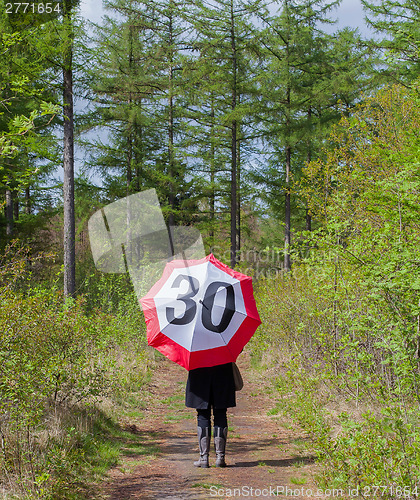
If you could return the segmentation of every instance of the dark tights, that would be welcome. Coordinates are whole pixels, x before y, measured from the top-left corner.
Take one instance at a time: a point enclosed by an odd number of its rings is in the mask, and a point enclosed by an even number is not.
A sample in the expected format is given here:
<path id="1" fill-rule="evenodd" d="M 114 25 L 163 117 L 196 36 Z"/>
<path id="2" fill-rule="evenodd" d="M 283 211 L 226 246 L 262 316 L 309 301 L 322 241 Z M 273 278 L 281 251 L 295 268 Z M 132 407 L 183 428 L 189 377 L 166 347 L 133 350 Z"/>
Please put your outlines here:
<path id="1" fill-rule="evenodd" d="M 198 426 L 204 428 L 211 427 L 211 408 L 206 409 L 197 409 L 197 420 Z M 227 427 L 227 408 L 221 409 L 217 409 L 213 408 L 213 414 L 214 426 L 223 428 Z"/>

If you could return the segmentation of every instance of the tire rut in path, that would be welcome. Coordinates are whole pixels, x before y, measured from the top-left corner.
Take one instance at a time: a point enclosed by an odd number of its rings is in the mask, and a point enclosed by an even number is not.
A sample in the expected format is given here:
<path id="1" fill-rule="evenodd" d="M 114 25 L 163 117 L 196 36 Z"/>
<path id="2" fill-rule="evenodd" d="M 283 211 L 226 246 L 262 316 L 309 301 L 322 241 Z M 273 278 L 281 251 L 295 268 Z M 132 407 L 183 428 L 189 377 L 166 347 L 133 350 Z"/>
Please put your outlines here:
<path id="1" fill-rule="evenodd" d="M 241 498 L 273 497 L 280 498 L 323 498 L 313 480 L 313 475 L 317 468 L 311 455 L 305 450 L 308 439 L 303 432 L 284 418 L 276 415 L 270 416 L 266 413 L 275 406 L 273 385 L 267 374 L 261 374 L 251 369 L 247 355 L 243 353 L 238 362 L 245 382 L 243 390 L 237 393 L 237 407 L 228 410 L 229 429 L 226 456 L 228 467 L 224 469 L 214 467 L 215 455 L 212 441 L 210 455 L 210 469 L 201 469 L 193 466 L 193 461 L 198 458 L 198 444 L 196 430 L 195 410 L 185 407 L 183 401 L 187 375 L 184 369 L 165 359 L 160 360 L 153 374 L 146 400 L 147 404 L 143 418 L 126 423 L 133 433 L 140 434 L 148 443 L 156 445 L 159 449 L 157 457 L 139 465 L 130 466 L 130 461 L 140 457 L 123 457 L 121 464 L 110 471 L 108 481 L 104 484 L 102 497 L 111 500 L 173 500 Z"/>

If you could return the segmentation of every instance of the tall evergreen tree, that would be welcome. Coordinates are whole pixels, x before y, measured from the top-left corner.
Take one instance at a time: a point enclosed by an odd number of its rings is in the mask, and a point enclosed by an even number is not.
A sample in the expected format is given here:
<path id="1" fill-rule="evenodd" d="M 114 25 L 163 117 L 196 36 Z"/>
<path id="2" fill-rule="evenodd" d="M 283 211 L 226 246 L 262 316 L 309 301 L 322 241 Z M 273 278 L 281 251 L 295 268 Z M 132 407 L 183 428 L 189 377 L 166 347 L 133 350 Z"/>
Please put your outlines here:
<path id="1" fill-rule="evenodd" d="M 6 233 L 10 236 L 14 234 L 20 211 L 20 198 L 25 191 L 26 207 L 29 207 L 30 188 L 44 173 L 50 170 L 50 164 L 37 162 L 39 158 L 46 159 L 53 156 L 47 150 L 54 150 L 54 142 L 46 128 L 51 122 L 51 116 L 57 112 L 54 96 L 45 82 L 45 73 L 48 66 L 48 50 L 40 51 L 38 45 L 44 37 L 45 27 L 37 23 L 31 23 L 34 17 L 15 14 L 7 17 L 3 8 L 0 18 L 0 98 L 1 105 L 0 120 L 0 157 L 2 157 L 0 188 L 5 197 Z"/>
<path id="2" fill-rule="evenodd" d="M 106 3 L 107 9 L 119 17 L 107 16 L 103 28 L 98 29 L 99 43 L 97 51 L 96 80 L 93 86 L 98 102 L 93 114 L 93 118 L 101 117 L 100 122 L 110 130 L 111 146 L 105 146 L 104 153 L 96 158 L 96 163 L 105 161 L 106 175 L 114 186 L 121 186 L 114 174 L 121 164 L 125 166 L 126 194 L 147 187 L 156 187 L 169 225 L 173 225 L 188 217 L 187 210 L 182 210 L 188 202 L 190 182 L 187 178 L 188 166 L 180 146 L 183 140 L 185 119 L 182 101 L 186 79 L 185 68 L 188 57 L 182 53 L 190 47 L 187 40 L 189 34 L 188 25 L 183 24 L 183 4 L 170 0 L 155 2 L 132 0 L 128 2 L 117 0 Z"/>
<path id="3" fill-rule="evenodd" d="M 63 181 L 64 232 L 64 296 L 69 297 L 74 296 L 76 287 L 75 233 L 74 185 L 74 116 L 73 93 L 73 51 L 74 35 L 72 13 L 74 6 L 72 0 L 63 0 L 63 21 L 62 25 L 63 41 L 62 67 L 63 89 L 63 167 L 64 174 Z"/>
<path id="4" fill-rule="evenodd" d="M 86 142 L 92 153 L 91 165 L 98 170 L 102 178 L 110 199 L 122 197 L 147 186 L 150 181 L 148 166 L 156 163 L 162 140 L 162 135 L 156 122 L 154 97 L 160 90 L 153 58 L 150 25 L 147 14 L 137 2 L 106 2 L 106 10 L 118 16 L 106 15 L 102 26 L 96 26 L 96 44 L 93 57 L 94 63 L 91 73 L 91 98 L 94 102 L 93 110 L 84 117 L 84 129 L 95 130 L 106 129 L 108 136 L 108 144 L 103 144 L 101 140 Z"/>
<path id="5" fill-rule="evenodd" d="M 325 49 L 327 36 L 317 27 L 320 23 L 329 21 L 326 15 L 340 1 L 307 0 L 303 2 L 292 0 L 285 0 L 277 13 L 262 19 L 265 28 L 263 42 L 266 52 L 266 70 L 262 79 L 262 92 L 264 97 L 261 108 L 261 119 L 264 133 L 263 142 L 271 145 L 273 153 L 270 163 L 268 181 L 274 189 L 281 188 L 284 193 L 284 243 L 285 247 L 284 258 L 284 268 L 290 271 L 291 219 L 292 204 L 291 193 L 291 179 L 292 171 L 297 172 L 299 163 L 306 160 L 299 159 L 298 145 L 307 149 L 307 156 L 312 155 L 313 145 L 308 135 L 304 138 L 303 130 L 311 129 L 314 118 L 315 101 L 317 94 L 314 87 L 319 84 L 319 80 L 326 80 L 322 54 Z M 263 170 L 263 177 L 267 174 L 266 166 Z M 293 160 L 298 164 L 293 167 Z M 283 205 L 276 200 L 277 205 Z"/>
<path id="6" fill-rule="evenodd" d="M 267 187 L 267 201 L 277 214 L 284 209 L 284 269 L 291 270 L 290 250 L 292 230 L 292 210 L 300 201 L 291 197 L 291 177 L 298 177 L 302 168 L 308 160 L 315 159 L 319 151 L 331 120 L 338 119 L 341 105 L 351 106 L 359 95 L 360 87 L 358 80 L 363 72 L 361 52 L 355 49 L 357 36 L 346 30 L 328 36 L 322 29 L 322 24 L 334 22 L 327 17 L 329 13 L 340 1 L 310 0 L 303 1 L 285 0 L 278 13 L 261 20 L 265 27 L 262 42 L 266 51 L 266 67 L 261 82 L 262 101 L 260 107 L 260 124 L 263 143 L 271 147 L 271 157 L 255 177 Z M 305 210 L 305 227 L 310 230 L 312 222 L 307 206 Z M 279 191 L 284 193 L 284 199 L 279 198 Z"/>
<path id="7" fill-rule="evenodd" d="M 250 99 L 252 95 L 252 82 L 254 78 L 252 60 L 252 56 L 257 50 L 254 28 L 252 24 L 252 16 L 257 10 L 262 8 L 262 1 L 253 1 L 220 0 L 216 2 L 197 2 L 197 10 L 193 12 L 197 34 L 197 39 L 194 45 L 198 52 L 196 80 L 201 79 L 195 89 L 198 94 L 199 107 L 197 117 L 200 127 L 204 127 L 203 139 L 209 141 L 205 131 L 210 132 L 210 143 L 207 149 L 207 157 L 210 169 L 210 214 L 214 219 L 215 205 L 215 179 L 217 174 L 229 173 L 227 185 L 229 196 L 227 205 L 230 213 L 230 265 L 234 268 L 238 261 L 240 246 L 241 165 L 247 134 L 245 117 L 250 114 Z M 215 136 L 216 129 L 219 139 Z M 201 144 L 199 150 L 204 148 Z"/>
<path id="8" fill-rule="evenodd" d="M 75 271 L 76 262 L 75 253 L 74 187 L 74 95 L 75 91 L 74 76 L 77 67 L 81 68 L 78 59 L 84 47 L 80 42 L 83 29 L 78 13 L 79 0 L 64 0 L 60 3 L 61 9 L 59 15 L 55 16 L 47 23 L 40 25 L 43 29 L 43 36 L 37 44 L 38 52 L 45 51 L 49 72 L 49 86 L 61 95 L 62 112 L 63 148 L 62 160 L 63 170 L 63 214 L 64 218 L 63 229 L 64 281 L 64 297 L 74 296 L 76 290 Z M 79 41 L 76 45 L 75 40 Z"/>
<path id="9" fill-rule="evenodd" d="M 408 84 L 418 77 L 420 73 L 420 0 L 361 0 L 367 14 L 366 18 L 367 24 L 383 37 L 381 41 L 377 38 L 370 40 L 370 45 L 379 50 L 384 56 L 386 62 L 385 66 L 382 58 L 377 66 L 379 73 L 388 81 Z"/>

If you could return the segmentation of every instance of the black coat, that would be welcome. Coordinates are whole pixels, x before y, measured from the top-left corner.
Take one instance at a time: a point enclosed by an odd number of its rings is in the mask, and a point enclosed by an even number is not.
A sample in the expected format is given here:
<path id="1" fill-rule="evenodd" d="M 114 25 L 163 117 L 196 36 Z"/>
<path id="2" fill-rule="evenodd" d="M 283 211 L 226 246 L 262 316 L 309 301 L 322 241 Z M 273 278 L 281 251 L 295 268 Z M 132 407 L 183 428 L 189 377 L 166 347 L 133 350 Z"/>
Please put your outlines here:
<path id="1" fill-rule="evenodd" d="M 188 407 L 199 409 L 206 409 L 211 405 L 217 409 L 221 409 L 236 406 L 235 389 L 235 385 L 233 376 L 232 363 L 225 364 L 212 367 L 198 368 L 189 371 L 186 389 L 185 405 Z"/>

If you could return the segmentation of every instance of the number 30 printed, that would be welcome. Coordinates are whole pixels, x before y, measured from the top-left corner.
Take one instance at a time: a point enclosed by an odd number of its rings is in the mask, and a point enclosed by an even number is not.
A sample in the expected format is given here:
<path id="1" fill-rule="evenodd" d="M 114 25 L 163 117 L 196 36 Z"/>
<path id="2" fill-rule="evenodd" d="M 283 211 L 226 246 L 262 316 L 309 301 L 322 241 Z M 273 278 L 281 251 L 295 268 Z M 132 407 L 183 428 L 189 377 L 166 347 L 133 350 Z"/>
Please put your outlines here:
<path id="1" fill-rule="evenodd" d="M 225 331 L 229 325 L 234 314 L 235 306 L 235 293 L 232 285 L 224 282 L 217 281 L 210 284 L 206 289 L 202 303 L 202 322 L 204 327 L 210 331 L 217 333 L 221 333 Z M 199 287 L 199 283 L 197 279 L 188 275 L 178 275 L 175 279 L 171 288 L 180 288 L 181 284 L 184 280 L 188 282 L 188 289 L 186 293 L 181 293 L 175 298 L 185 303 L 185 312 L 183 316 L 175 318 L 174 307 L 166 307 L 166 316 L 169 323 L 176 325 L 186 325 L 193 321 L 197 312 L 197 303 L 192 298 L 198 293 Z M 220 288 L 226 288 L 226 300 L 224 310 L 219 324 L 213 324 L 212 313 L 214 305 L 215 295 Z"/>

